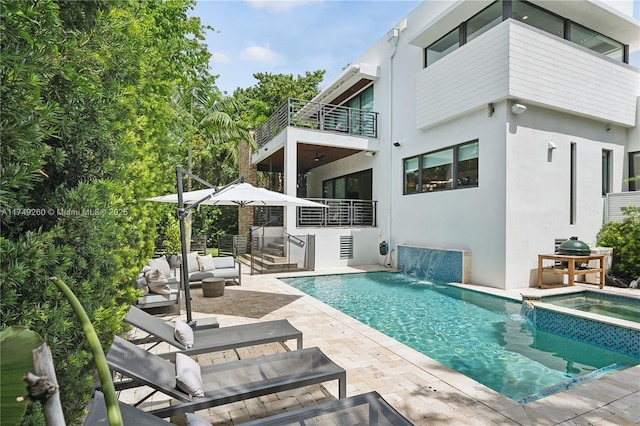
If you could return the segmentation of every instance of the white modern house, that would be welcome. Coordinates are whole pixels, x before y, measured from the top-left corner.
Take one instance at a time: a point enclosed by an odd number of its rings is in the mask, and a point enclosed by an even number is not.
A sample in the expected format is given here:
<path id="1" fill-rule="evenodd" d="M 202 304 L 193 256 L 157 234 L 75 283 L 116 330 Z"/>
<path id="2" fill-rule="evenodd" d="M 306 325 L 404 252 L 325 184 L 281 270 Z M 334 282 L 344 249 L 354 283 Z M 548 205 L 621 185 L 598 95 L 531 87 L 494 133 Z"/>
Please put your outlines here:
<path id="1" fill-rule="evenodd" d="M 598 1 L 467 0 L 424 2 L 358 58 L 310 102 L 291 99 L 255 133 L 259 148 L 251 160 L 260 170 L 281 174 L 285 193 L 325 202 L 327 209 L 286 208 L 283 224 L 285 235 L 314 235 L 314 267 L 377 264 L 396 266 L 403 263 L 401 247 L 435 248 L 463 254 L 462 281 L 504 289 L 531 287 L 537 280 L 537 254 L 553 253 L 556 240 L 576 236 L 593 246 L 606 215 L 608 194 L 629 194 L 628 201 L 640 200 L 640 183 L 628 182 L 629 176 L 640 175 L 640 134 L 639 123 L 640 71 L 629 64 L 629 53 L 640 48 L 640 24 L 627 12 Z"/>

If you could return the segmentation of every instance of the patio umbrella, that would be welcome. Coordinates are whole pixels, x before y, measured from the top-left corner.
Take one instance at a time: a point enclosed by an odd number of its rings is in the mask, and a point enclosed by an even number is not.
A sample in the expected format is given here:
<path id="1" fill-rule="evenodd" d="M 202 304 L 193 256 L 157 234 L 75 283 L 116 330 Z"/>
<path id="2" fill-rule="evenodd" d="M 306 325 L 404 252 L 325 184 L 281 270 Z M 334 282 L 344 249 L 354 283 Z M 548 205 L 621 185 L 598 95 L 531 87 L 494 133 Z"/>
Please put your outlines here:
<path id="1" fill-rule="evenodd" d="M 196 203 L 204 205 L 234 205 L 243 206 L 247 205 L 256 206 L 278 206 L 325 207 L 325 205 L 304 199 L 256 187 L 248 183 L 243 182 L 229 185 L 224 187 L 216 188 L 211 188 L 186 192 L 182 193 L 184 204 L 189 205 Z M 178 194 L 170 194 L 147 199 L 147 201 L 178 203 Z"/>
<path id="2" fill-rule="evenodd" d="M 180 221 L 182 256 L 181 281 L 184 285 L 187 322 L 194 327 L 196 323 L 192 321 L 191 305 L 186 246 L 186 237 L 184 220 L 190 211 L 202 204 L 207 205 L 234 205 L 243 206 L 247 205 L 260 206 L 296 206 L 325 208 L 325 205 L 300 198 L 279 193 L 262 188 L 258 188 L 248 183 L 244 183 L 242 178 L 222 187 L 216 187 L 196 176 L 178 167 L 176 171 L 178 193 L 145 199 L 147 201 L 174 203 L 178 203 L 177 216 Z M 188 175 L 210 188 L 184 192 L 182 188 L 182 174 Z"/>

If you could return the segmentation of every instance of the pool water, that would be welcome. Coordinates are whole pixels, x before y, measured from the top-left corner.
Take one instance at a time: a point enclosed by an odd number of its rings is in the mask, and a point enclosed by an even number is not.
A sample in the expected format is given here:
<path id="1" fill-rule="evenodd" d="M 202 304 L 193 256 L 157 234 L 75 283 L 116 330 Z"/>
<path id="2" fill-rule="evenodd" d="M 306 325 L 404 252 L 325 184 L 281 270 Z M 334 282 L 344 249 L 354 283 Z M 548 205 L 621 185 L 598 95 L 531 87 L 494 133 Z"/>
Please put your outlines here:
<path id="1" fill-rule="evenodd" d="M 288 284 L 457 371 L 512 399 L 524 403 L 549 394 L 550 389 L 564 389 L 589 378 L 596 377 L 601 372 L 640 364 L 640 359 L 607 350 L 591 345 L 537 330 L 521 313 L 521 303 L 452 286 L 436 284 L 399 273 L 375 272 L 371 273 L 293 278 L 283 279 Z"/>
<path id="2" fill-rule="evenodd" d="M 634 299 L 617 296 L 613 296 L 595 292 L 587 292 L 576 294 L 548 297 L 541 298 L 541 301 L 566 308 L 575 309 L 582 311 L 636 322 L 640 322 L 640 299 Z"/>

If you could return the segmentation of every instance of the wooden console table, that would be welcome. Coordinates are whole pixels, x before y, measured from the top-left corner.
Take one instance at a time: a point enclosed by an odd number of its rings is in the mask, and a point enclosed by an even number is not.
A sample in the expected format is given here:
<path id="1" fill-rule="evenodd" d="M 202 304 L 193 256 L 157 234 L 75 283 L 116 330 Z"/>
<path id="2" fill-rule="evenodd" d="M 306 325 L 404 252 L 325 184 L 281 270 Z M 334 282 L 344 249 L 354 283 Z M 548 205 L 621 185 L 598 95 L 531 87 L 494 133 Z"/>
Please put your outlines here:
<path id="1" fill-rule="evenodd" d="M 575 282 L 575 276 L 599 273 L 600 277 L 599 287 L 602 288 L 605 282 L 605 262 L 604 264 L 605 255 L 597 255 L 579 256 L 569 255 L 547 254 L 538 255 L 538 288 L 542 287 L 543 283 L 543 273 L 548 272 L 556 274 L 568 275 L 568 285 L 573 286 Z M 587 263 L 591 260 L 598 260 L 599 267 L 582 269 L 576 267 L 576 262 L 581 263 Z M 551 260 L 555 262 L 566 262 L 567 266 L 556 267 L 552 266 L 543 266 L 544 260 Z"/>

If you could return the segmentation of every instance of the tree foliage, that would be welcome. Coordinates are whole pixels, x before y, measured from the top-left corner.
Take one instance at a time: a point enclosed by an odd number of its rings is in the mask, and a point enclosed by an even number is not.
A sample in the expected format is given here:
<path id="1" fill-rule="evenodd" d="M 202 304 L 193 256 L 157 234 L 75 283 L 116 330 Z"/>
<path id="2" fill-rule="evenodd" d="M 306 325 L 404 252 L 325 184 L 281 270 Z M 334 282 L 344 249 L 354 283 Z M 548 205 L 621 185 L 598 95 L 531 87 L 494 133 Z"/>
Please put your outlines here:
<path id="1" fill-rule="evenodd" d="M 598 235 L 598 245 L 613 248 L 613 258 L 612 267 L 610 273 L 621 276 L 629 280 L 640 278 L 640 207 L 627 206 L 622 208 L 624 217 L 622 222 L 609 222 L 603 225 Z"/>
<path id="2" fill-rule="evenodd" d="M 325 75 L 326 70 L 316 70 L 312 72 L 307 71 L 304 76 L 300 75 L 296 77 L 290 74 L 257 73 L 252 76 L 259 82 L 254 86 L 247 88 L 239 88 L 234 91 L 233 96 L 244 105 L 243 114 L 243 119 L 249 123 L 253 128 L 257 128 L 259 124 L 267 120 L 269 116 L 289 98 L 293 98 L 305 100 L 310 100 L 319 93 L 319 86 Z"/>
<path id="3" fill-rule="evenodd" d="M 92 393 L 94 364 L 84 335 L 66 299 L 47 278 L 54 275 L 63 279 L 77 295 L 94 324 L 103 346 L 107 349 L 114 334 L 123 331 L 123 315 L 136 294 L 131 283 L 143 261 L 153 253 L 157 222 L 167 211 L 141 201 L 145 198 L 174 191 L 175 168 L 183 159 L 178 137 L 183 123 L 170 95 L 207 76 L 208 53 L 202 42 L 204 29 L 197 18 L 187 16 L 194 4 L 193 0 L 152 1 L 117 1 L 9 0 L 0 2 L 0 130 L 3 138 L 0 147 L 0 276 L 1 286 L 0 326 L 25 325 L 43 336 L 51 347 L 59 375 L 63 405 L 68 423 L 76 422 Z M 33 403 L 24 424 L 42 424 L 42 417 Z"/>

